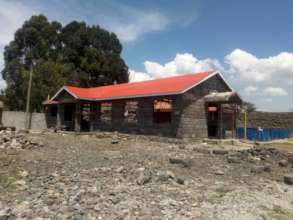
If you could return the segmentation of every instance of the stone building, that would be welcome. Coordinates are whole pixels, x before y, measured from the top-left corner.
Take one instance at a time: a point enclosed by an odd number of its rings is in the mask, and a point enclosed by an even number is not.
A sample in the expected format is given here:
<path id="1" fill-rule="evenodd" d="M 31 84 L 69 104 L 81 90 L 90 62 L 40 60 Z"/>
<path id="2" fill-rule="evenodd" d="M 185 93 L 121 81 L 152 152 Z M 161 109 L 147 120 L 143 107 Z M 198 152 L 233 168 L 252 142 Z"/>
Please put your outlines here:
<path id="1" fill-rule="evenodd" d="M 221 138 L 233 136 L 236 126 L 236 116 L 238 112 L 239 106 L 242 102 L 239 96 L 232 89 L 218 71 L 209 71 L 198 73 L 171 77 L 140 82 L 127 83 L 91 88 L 81 88 L 69 86 L 64 86 L 50 99 L 44 102 L 45 115 L 48 128 L 55 127 L 71 131 L 116 131 L 133 133 L 159 135 L 172 137 L 185 138 L 201 138 L 208 137 Z"/>

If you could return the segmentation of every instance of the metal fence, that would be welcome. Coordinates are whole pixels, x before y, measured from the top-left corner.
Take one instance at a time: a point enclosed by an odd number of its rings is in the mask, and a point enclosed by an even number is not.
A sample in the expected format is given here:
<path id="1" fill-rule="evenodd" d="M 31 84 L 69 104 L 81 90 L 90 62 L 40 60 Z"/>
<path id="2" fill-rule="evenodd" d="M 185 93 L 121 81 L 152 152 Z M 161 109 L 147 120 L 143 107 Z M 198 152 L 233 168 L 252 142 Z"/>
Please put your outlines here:
<path id="1" fill-rule="evenodd" d="M 269 141 L 279 139 L 286 139 L 291 137 L 291 129 L 283 128 L 248 128 L 246 129 L 247 139 L 251 140 L 260 141 Z M 240 127 L 236 129 L 236 137 L 240 139 L 243 139 L 244 137 L 244 128 L 242 127 Z"/>

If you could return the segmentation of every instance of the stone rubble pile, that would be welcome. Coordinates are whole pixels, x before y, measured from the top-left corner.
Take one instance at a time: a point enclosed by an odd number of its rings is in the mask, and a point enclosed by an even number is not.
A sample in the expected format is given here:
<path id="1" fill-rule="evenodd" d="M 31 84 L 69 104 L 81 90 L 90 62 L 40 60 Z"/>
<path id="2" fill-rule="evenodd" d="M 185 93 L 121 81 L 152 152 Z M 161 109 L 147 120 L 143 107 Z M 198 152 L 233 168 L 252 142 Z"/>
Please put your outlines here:
<path id="1" fill-rule="evenodd" d="M 285 154 L 274 148 L 260 147 L 256 147 L 249 149 L 240 151 L 239 150 L 238 155 L 244 159 L 246 159 L 252 156 L 254 157 L 258 157 L 262 160 L 264 160 L 268 158 L 281 158 L 285 156 Z"/>
<path id="2" fill-rule="evenodd" d="M 44 143 L 34 141 L 27 138 L 25 133 L 22 131 L 17 132 L 10 129 L 5 129 L 7 130 L 1 130 L 0 133 L 0 149 L 29 149 L 41 147 L 45 146 L 42 144 Z"/>
<path id="3" fill-rule="evenodd" d="M 233 152 L 235 153 L 230 153 L 227 157 L 227 161 L 230 163 L 253 162 L 266 161 L 274 162 L 275 161 L 282 161 L 282 163 L 285 163 L 284 160 L 287 160 L 287 155 L 274 148 L 260 147 L 252 147 L 254 148 Z"/>
<path id="4" fill-rule="evenodd" d="M 228 163 L 235 163 L 248 162 L 256 164 L 251 169 L 251 173 L 255 173 L 256 174 L 266 172 L 272 172 L 274 168 L 273 167 L 273 166 L 283 168 L 289 167 L 293 168 L 293 155 L 289 153 L 285 153 L 278 150 L 274 148 L 260 147 L 255 147 L 250 149 L 239 151 L 231 155 L 227 156 L 227 159 Z M 289 185 L 293 185 L 293 173 L 291 172 L 287 174 L 285 174 L 283 179 L 284 183 Z"/>
<path id="5" fill-rule="evenodd" d="M 275 148 L 257 145 L 252 148 L 241 150 L 236 150 L 238 151 L 233 150 L 221 149 L 212 149 L 196 147 L 192 148 L 194 152 L 199 154 L 219 156 L 226 158 L 226 161 L 230 164 L 250 164 L 250 172 L 253 174 L 257 174 L 273 172 L 278 172 L 279 169 L 283 169 L 285 172 L 287 167 L 289 172 L 283 176 L 283 182 L 288 185 L 293 185 L 293 154 L 282 152 Z M 225 173 L 220 170 L 215 171 L 215 175 L 222 175 Z"/>

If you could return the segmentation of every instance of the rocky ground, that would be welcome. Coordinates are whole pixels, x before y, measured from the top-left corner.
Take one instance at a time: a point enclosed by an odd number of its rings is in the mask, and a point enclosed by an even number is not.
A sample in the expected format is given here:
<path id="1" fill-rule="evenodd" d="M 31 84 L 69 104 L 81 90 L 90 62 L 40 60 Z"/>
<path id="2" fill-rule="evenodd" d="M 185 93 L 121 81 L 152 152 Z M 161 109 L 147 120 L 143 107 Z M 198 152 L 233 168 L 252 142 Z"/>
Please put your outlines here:
<path id="1" fill-rule="evenodd" d="M 91 135 L 78 135 L 59 133 L 15 133 L 11 131 L 1 131 L 0 136 L 0 219 L 130 219 L 159 219 L 246 220 L 266 220 L 270 219 L 285 220 L 293 219 L 293 156 L 286 151 L 280 151 L 270 146 L 257 145 L 253 146 L 233 141 L 221 143 L 200 142 L 188 143 L 178 140 L 111 133 L 99 133 Z"/>

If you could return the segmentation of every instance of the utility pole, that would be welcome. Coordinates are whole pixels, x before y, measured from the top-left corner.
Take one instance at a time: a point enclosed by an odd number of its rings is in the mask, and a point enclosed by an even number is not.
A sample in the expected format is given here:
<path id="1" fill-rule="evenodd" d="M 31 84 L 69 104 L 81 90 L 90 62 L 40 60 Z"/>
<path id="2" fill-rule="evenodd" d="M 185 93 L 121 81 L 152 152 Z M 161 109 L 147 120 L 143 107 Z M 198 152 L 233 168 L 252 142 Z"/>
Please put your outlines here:
<path id="1" fill-rule="evenodd" d="M 30 106 L 31 90 L 32 82 L 33 66 L 33 61 L 30 66 L 29 77 L 29 81 L 27 93 L 26 105 L 26 109 L 25 128 L 28 129 L 29 129 L 30 125 Z"/>
<path id="2" fill-rule="evenodd" d="M 244 139 L 247 140 L 247 112 L 245 109 L 244 114 Z"/>

